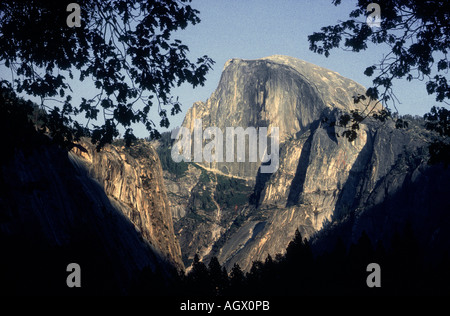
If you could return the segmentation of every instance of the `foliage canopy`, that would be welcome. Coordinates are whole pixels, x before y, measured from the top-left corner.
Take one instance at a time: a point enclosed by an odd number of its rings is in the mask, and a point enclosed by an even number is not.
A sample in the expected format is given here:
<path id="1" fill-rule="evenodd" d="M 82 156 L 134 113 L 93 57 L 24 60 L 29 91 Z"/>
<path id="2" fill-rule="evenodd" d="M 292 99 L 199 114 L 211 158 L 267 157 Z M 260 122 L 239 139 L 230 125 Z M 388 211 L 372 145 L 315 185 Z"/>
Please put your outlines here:
<path id="1" fill-rule="evenodd" d="M 357 21 L 359 17 L 364 17 L 370 13 L 367 9 L 372 0 L 359 0 L 354 10 L 349 13 L 350 18 L 335 25 L 322 27 L 320 32 L 316 32 L 308 36 L 311 50 L 316 53 L 323 54 L 328 57 L 332 49 L 342 47 L 353 52 L 359 52 L 368 49 L 370 43 L 377 45 L 387 45 L 386 52 L 380 59 L 378 64 L 369 65 L 363 73 L 370 77 L 374 77 L 372 86 L 368 88 L 365 95 L 354 96 L 355 103 L 367 100 L 378 100 L 383 103 L 384 107 L 379 113 L 374 110 L 378 102 L 368 102 L 363 113 L 356 112 L 344 115 L 338 123 L 346 127 L 350 122 L 350 128 L 342 134 L 351 141 L 356 138 L 360 123 L 366 118 L 371 116 L 382 121 L 392 117 L 391 106 L 397 111 L 396 102 L 393 86 L 393 80 L 403 78 L 409 81 L 416 80 L 425 81 L 425 88 L 429 95 L 434 95 L 437 102 L 449 104 L 450 92 L 447 76 L 450 66 L 447 53 L 450 47 L 450 26 L 448 22 L 450 18 L 450 13 L 447 1 L 439 0 L 428 1 L 412 0 L 393 0 L 380 2 L 381 16 L 380 27 L 370 27 L 366 21 Z M 432 130 L 437 126 L 448 126 L 443 129 L 436 130 L 443 138 L 430 147 L 431 162 L 443 161 L 450 151 L 448 134 L 440 131 L 449 129 L 446 107 L 434 107 L 432 111 L 426 115 L 425 119 L 433 121 L 426 127 Z M 396 128 L 408 126 L 407 122 L 401 119 L 396 119 Z M 333 0 L 334 5 L 339 5 L 342 0 Z M 432 148 L 438 142 L 438 149 Z"/>
<path id="2" fill-rule="evenodd" d="M 160 127 L 169 127 L 168 110 L 173 116 L 181 111 L 179 102 L 171 96 L 171 89 L 185 82 L 195 86 L 204 84 L 206 74 L 214 63 L 208 56 L 202 56 L 194 62 L 188 58 L 188 47 L 179 40 L 171 38 L 174 32 L 200 22 L 199 13 L 188 4 L 191 0 L 165 0 L 153 1 L 137 0 L 77 1 L 81 9 L 81 27 L 71 27 L 67 26 L 66 19 L 70 13 L 66 11 L 67 3 L 55 0 L 47 1 L 42 0 L 18 1 L 7 0 L 0 3 L 0 60 L 11 70 L 12 82 L 8 82 L 17 92 L 39 97 L 43 108 L 48 112 L 45 126 L 53 136 L 59 135 L 69 147 L 73 137 L 90 136 L 99 149 L 119 134 L 118 126 L 125 127 L 124 137 L 128 146 L 135 138 L 130 124 L 135 123 L 144 124 L 151 137 L 159 137 L 156 124 L 149 116 L 150 108 L 157 104 Z M 85 98 L 77 105 L 73 105 L 71 81 L 91 79 L 99 94 Z M 87 124 L 80 124 L 74 117 L 81 114 L 87 119 Z M 49 100 L 59 102 L 60 106 L 48 107 Z M 91 121 L 102 123 L 91 125 Z"/>

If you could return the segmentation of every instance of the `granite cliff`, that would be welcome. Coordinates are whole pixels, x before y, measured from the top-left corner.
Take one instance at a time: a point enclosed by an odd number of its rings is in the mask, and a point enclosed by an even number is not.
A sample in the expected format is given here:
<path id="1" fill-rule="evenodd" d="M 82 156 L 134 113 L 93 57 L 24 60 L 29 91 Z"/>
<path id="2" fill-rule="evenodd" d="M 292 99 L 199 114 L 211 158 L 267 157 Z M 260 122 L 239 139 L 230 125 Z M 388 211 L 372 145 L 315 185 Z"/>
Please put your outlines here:
<path id="1" fill-rule="evenodd" d="M 57 146 L 46 135 L 36 132 L 34 124 L 27 119 L 25 104 L 17 104 L 17 100 L 2 95 L 0 106 L 2 117 L 1 127 L 3 133 L 10 135 L 4 143 L 1 159 L 0 180 L 2 189 L 0 193 L 0 250 L 2 254 L 0 279 L 6 294 L 130 294 L 139 284 L 142 272 L 153 280 L 150 289 L 163 294 L 165 285 L 169 284 L 179 270 L 183 270 L 180 248 L 174 234 L 171 213 L 163 182 L 161 166 L 157 154 L 149 144 L 140 142 L 131 149 L 125 149 L 121 146 L 109 145 L 98 153 L 89 141 L 83 140 L 70 152 Z M 81 269 L 81 288 L 69 288 L 66 284 L 68 263 L 78 263 Z"/>
<path id="2" fill-rule="evenodd" d="M 172 214 L 163 181 L 161 165 L 157 153 L 148 142 L 141 141 L 128 148 L 121 146 L 108 145 L 99 152 L 95 148 L 87 139 L 79 143 L 80 147 L 75 147 L 71 154 L 72 159 L 82 164 L 88 170 L 90 175 L 101 184 L 111 201 L 135 226 L 142 236 L 146 240 L 162 253 L 168 260 L 173 262 L 178 268 L 183 269 L 180 247 L 175 237 L 173 229 Z"/>
<path id="3" fill-rule="evenodd" d="M 248 60 L 234 59 L 227 61 L 217 88 L 206 102 L 196 102 L 187 112 L 183 125 L 194 132 L 194 119 L 201 119 L 204 127 L 215 126 L 220 128 L 225 133 L 226 127 L 268 127 L 279 127 L 279 143 L 306 131 L 326 114 L 332 111 L 348 111 L 356 109 L 363 110 L 364 106 L 353 102 L 353 96 L 366 93 L 364 87 L 349 79 L 343 77 L 333 71 L 290 57 L 277 55 L 256 60 Z M 254 179 L 260 166 L 260 162 L 243 164 L 238 162 L 211 162 L 203 165 L 232 175 Z"/>
<path id="4" fill-rule="evenodd" d="M 260 173 L 261 162 L 217 162 L 187 163 L 184 172 L 175 176 L 166 165 L 165 179 L 174 215 L 175 231 L 180 241 L 184 262 L 187 267 L 197 252 L 204 261 L 215 255 L 229 270 L 235 262 L 247 271 L 254 260 L 265 260 L 266 256 L 284 252 L 296 229 L 305 237 L 318 236 L 317 232 L 352 218 L 359 218 L 359 222 L 352 222 L 352 232 L 369 231 L 374 240 L 380 240 L 405 223 L 406 219 L 411 220 L 421 233 L 433 231 L 441 235 L 446 245 L 449 239 L 436 219 L 424 225 L 422 220 L 434 212 L 421 213 L 420 208 L 432 200 L 433 193 L 448 190 L 447 171 L 436 177 L 436 170 L 427 165 L 428 132 L 420 126 L 404 130 L 396 129 L 394 124 L 367 119 L 360 127 L 357 140 L 350 142 L 341 136 L 344 129 L 326 123 L 337 119 L 343 113 L 363 109 L 364 105 L 354 103 L 353 96 L 366 93 L 364 87 L 332 71 L 294 58 L 283 56 L 273 56 L 256 60 L 233 59 L 226 62 L 218 87 L 206 102 L 196 102 L 188 111 L 182 125 L 193 132 L 195 119 L 201 119 L 203 129 L 214 125 L 225 131 L 226 127 L 280 127 L 279 169 L 271 174 Z M 407 188 L 423 186 L 426 181 L 427 190 L 418 190 L 414 197 L 422 202 L 414 204 L 405 203 Z M 396 199 L 396 206 L 374 213 L 382 204 Z M 438 213 L 449 207 L 444 201 L 433 208 Z M 376 223 L 367 219 L 368 214 L 378 214 Z M 170 145 L 158 148 L 159 154 L 170 149 Z M 349 239 L 360 237 L 356 234 Z"/>

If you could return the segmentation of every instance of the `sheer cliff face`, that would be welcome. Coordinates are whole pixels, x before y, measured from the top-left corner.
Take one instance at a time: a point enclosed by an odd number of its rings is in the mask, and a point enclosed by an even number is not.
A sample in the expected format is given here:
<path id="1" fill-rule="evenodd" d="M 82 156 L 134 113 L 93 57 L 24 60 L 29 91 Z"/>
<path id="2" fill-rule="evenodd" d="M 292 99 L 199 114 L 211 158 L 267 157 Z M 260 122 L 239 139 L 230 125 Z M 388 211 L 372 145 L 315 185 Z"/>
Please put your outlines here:
<path id="1" fill-rule="evenodd" d="M 206 103 L 198 102 L 187 112 L 183 125 L 193 130 L 193 118 L 202 118 L 204 126 L 232 127 L 265 126 L 269 127 L 276 126 L 280 128 L 280 136 L 282 141 L 289 136 L 305 130 L 315 121 L 321 117 L 322 112 L 326 109 L 339 109 L 347 111 L 358 108 L 362 109 L 363 105 L 355 105 L 352 96 L 365 93 L 365 89 L 359 84 L 332 71 L 294 58 L 283 56 L 274 56 L 256 60 L 231 59 L 226 63 L 218 86 Z"/>
<path id="2" fill-rule="evenodd" d="M 84 149 L 67 152 L 41 139 L 23 149 L 15 149 L 10 157 L 3 161 L 0 170 L 0 180 L 3 189 L 0 194 L 0 247 L 3 254 L 0 277 L 7 293 L 34 294 L 74 294 L 66 285 L 66 268 L 69 263 L 80 264 L 82 288 L 75 293 L 96 294 L 128 294 L 143 269 L 149 269 L 160 276 L 160 281 L 169 280 L 175 267 L 182 268 L 179 245 L 174 236 L 171 215 L 162 181 L 162 173 L 159 160 L 153 149 L 147 145 L 139 145 L 128 153 L 114 146 L 108 146 L 98 154 L 90 143 L 83 142 Z"/>
<path id="3" fill-rule="evenodd" d="M 254 260 L 264 260 L 268 254 L 282 253 L 298 228 L 304 237 L 310 236 L 332 220 L 336 221 L 354 212 L 362 213 L 396 194 L 413 174 L 426 168 L 426 131 L 397 130 L 391 123 L 382 123 L 368 119 L 361 125 L 356 141 L 350 142 L 341 136 L 343 129 L 323 123 L 322 118 L 337 119 L 341 113 L 363 108 L 364 104 L 354 104 L 353 96 L 365 93 L 365 89 L 357 83 L 334 72 L 293 58 L 282 56 L 274 56 L 257 60 L 231 60 L 226 63 L 218 88 L 205 103 L 197 101 L 187 113 L 183 125 L 193 131 L 195 119 L 202 119 L 203 128 L 217 126 L 225 131 L 225 127 L 278 126 L 280 131 L 279 169 L 272 174 L 262 174 L 257 171 L 261 164 L 245 162 L 201 163 L 212 174 L 224 174 L 245 179 L 254 188 L 248 204 L 229 209 L 218 201 L 214 194 L 209 195 L 211 200 L 217 201 L 215 217 L 186 205 L 184 212 L 177 212 L 176 230 L 181 242 L 184 257 L 192 258 L 196 252 L 207 257 L 214 255 L 229 268 L 235 263 L 248 270 Z M 197 227 L 194 231 L 185 229 Z"/>
<path id="4" fill-rule="evenodd" d="M 111 145 L 106 146 L 102 151 L 97 152 L 91 142 L 85 141 L 80 144 L 86 150 L 74 149 L 73 154 L 86 167 L 93 178 L 100 182 L 111 201 L 135 226 L 145 239 L 170 261 L 182 268 L 180 247 L 175 237 L 173 229 L 172 215 L 163 181 L 161 165 L 157 154 L 149 143 L 140 143 L 130 148 L 118 147 Z"/>
<path id="5" fill-rule="evenodd" d="M 283 56 L 274 56 L 256 60 L 231 59 L 226 63 L 217 89 L 205 103 L 197 102 L 188 110 L 183 125 L 194 132 L 194 119 L 202 119 L 203 128 L 217 126 L 225 133 L 227 127 L 268 127 L 278 127 L 281 142 L 307 130 L 325 114 L 333 110 L 349 111 L 353 109 L 364 109 L 362 104 L 355 105 L 352 96 L 365 93 L 365 89 L 360 85 L 332 71 L 294 58 Z M 249 178 L 255 178 L 261 163 L 230 163 L 212 162 L 204 165 L 219 170 L 225 170 L 233 175 Z"/>

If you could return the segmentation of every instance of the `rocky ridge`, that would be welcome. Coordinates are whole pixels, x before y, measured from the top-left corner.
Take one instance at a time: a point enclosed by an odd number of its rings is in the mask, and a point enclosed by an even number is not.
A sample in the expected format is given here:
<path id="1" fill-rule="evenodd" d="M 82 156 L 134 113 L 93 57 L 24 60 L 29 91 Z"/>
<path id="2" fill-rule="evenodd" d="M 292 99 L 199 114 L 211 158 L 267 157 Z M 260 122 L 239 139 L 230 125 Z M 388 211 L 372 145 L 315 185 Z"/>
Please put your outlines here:
<path id="1" fill-rule="evenodd" d="M 271 174 L 258 173 L 261 162 L 232 162 L 190 163 L 185 175 L 175 180 L 180 187 L 185 179 L 189 179 L 190 193 L 171 199 L 172 207 L 178 210 L 175 217 L 175 231 L 180 241 L 184 262 L 188 266 L 196 252 L 205 260 L 215 255 L 229 270 L 235 262 L 247 271 L 254 260 L 264 260 L 268 254 L 282 253 L 298 228 L 303 237 L 311 237 L 323 228 L 336 223 L 352 214 L 369 214 L 370 210 L 393 197 L 412 181 L 416 181 L 431 168 L 427 164 L 427 133 L 423 128 L 412 131 L 396 129 L 392 123 L 368 119 L 361 124 L 357 139 L 352 142 L 341 136 L 344 129 L 324 122 L 336 121 L 340 115 L 356 109 L 361 111 L 366 105 L 354 103 L 353 96 L 365 93 L 364 87 L 327 69 L 288 56 L 272 56 L 256 60 L 233 59 L 226 63 L 218 87 L 206 102 L 196 102 L 188 111 L 182 125 L 193 131 L 195 119 L 202 119 L 203 128 L 216 126 L 223 130 L 227 127 L 250 127 L 277 126 L 280 130 L 279 169 Z M 244 203 L 229 203 L 217 200 L 215 188 L 218 184 L 218 174 L 223 179 L 245 178 L 242 188 L 227 186 L 230 200 L 239 192 L 246 192 L 248 200 Z M 381 229 L 389 230 L 400 223 L 388 220 L 388 224 L 369 229 L 375 240 L 381 240 L 385 234 Z M 173 187 L 175 181 L 167 169 L 164 176 L 167 188 Z M 198 206 L 192 196 L 200 196 L 205 203 Z M 429 200 L 430 196 L 421 192 L 421 200 Z M 405 214 L 403 207 L 392 211 Z M 418 214 L 421 210 L 413 209 L 408 214 Z M 442 177 L 436 185 L 445 186 Z M 354 229 L 361 231 L 370 228 L 363 226 Z M 207 167 L 199 173 L 198 168 Z M 429 224 L 437 229 L 436 223 Z"/>

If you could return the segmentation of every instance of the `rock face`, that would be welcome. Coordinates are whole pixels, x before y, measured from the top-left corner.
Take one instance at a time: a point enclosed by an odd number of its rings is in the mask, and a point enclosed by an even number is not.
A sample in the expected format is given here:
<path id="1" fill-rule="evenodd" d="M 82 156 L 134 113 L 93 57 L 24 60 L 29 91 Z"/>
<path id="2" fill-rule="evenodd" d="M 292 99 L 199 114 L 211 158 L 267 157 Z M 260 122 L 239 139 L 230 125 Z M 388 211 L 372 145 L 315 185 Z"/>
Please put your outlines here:
<path id="1" fill-rule="evenodd" d="M 248 60 L 232 59 L 226 63 L 217 89 L 205 103 L 197 102 L 188 111 L 182 125 L 194 132 L 194 119 L 202 119 L 203 128 L 214 126 L 218 127 L 225 133 L 227 127 L 256 127 L 279 128 L 279 140 L 282 144 L 286 139 L 306 131 L 326 113 L 333 110 L 343 110 L 364 109 L 362 104 L 355 105 L 352 96 L 365 93 L 365 89 L 355 82 L 341 76 L 337 73 L 300 60 L 284 56 L 273 56 L 257 60 Z M 219 170 L 226 170 L 229 174 L 249 178 L 255 178 L 261 163 L 250 163 L 247 159 L 245 164 L 238 162 L 208 163 L 203 165 Z"/>
<path id="2" fill-rule="evenodd" d="M 157 249 L 170 261 L 176 264 L 178 268 L 182 269 L 181 254 L 180 248 L 173 231 L 172 215 L 163 181 L 161 165 L 156 151 L 146 142 L 141 142 L 129 148 L 108 145 L 98 153 L 95 148 L 89 141 L 85 140 L 80 144 L 86 151 L 76 148 L 73 152 L 89 171 L 90 175 L 100 183 L 113 204 L 120 209 L 123 214 L 130 219 L 145 239 Z"/>
<path id="3" fill-rule="evenodd" d="M 129 294 L 142 270 L 157 274 L 159 279 L 154 286 L 162 286 L 170 279 L 176 268 L 182 269 L 180 249 L 173 232 L 172 218 L 163 184 L 161 167 L 156 153 L 148 144 L 139 145 L 127 152 L 111 145 L 98 154 L 89 142 L 82 142 L 84 149 L 67 152 L 50 143 L 46 138 L 32 132 L 25 135 L 29 139 L 36 138 L 29 145 L 12 149 L 7 156 L 2 158 L 1 175 L 2 191 L 0 195 L 1 216 L 0 223 L 0 245 L 2 256 L 0 279 L 7 293 L 34 294 Z M 68 263 L 78 263 L 81 269 L 81 289 L 69 288 L 66 284 Z"/>
<path id="4" fill-rule="evenodd" d="M 196 252 L 206 260 L 214 254 L 229 270 L 235 262 L 247 271 L 254 260 L 265 260 L 266 256 L 284 252 L 296 229 L 300 231 L 303 237 L 310 237 L 325 226 L 335 223 L 352 214 L 361 214 L 395 195 L 407 184 L 407 179 L 416 178 L 428 169 L 426 152 L 427 134 L 424 129 L 397 130 L 392 124 L 366 119 L 360 128 L 357 139 L 352 142 L 341 136 L 344 129 L 324 123 L 323 119 L 336 120 L 340 114 L 363 109 L 366 105 L 353 103 L 353 96 L 365 93 L 365 88 L 351 80 L 347 79 L 332 71 L 293 58 L 282 56 L 273 56 L 257 60 L 231 60 L 226 63 L 217 89 L 206 102 L 196 102 L 186 115 L 183 125 L 193 132 L 195 119 L 201 119 L 203 128 L 216 126 L 225 131 L 226 127 L 279 127 L 280 135 L 279 168 L 274 173 L 266 174 L 258 172 L 262 162 L 231 162 L 191 163 L 185 176 L 175 179 L 179 186 L 188 177 L 191 190 L 189 195 L 172 199 L 172 208 L 177 207 L 175 231 L 180 240 L 185 266 L 189 264 Z M 218 200 L 217 185 L 234 179 L 242 181 L 241 185 L 223 187 L 229 193 L 224 200 Z M 240 192 L 247 196 L 247 203 L 236 203 L 232 201 Z M 165 177 L 168 189 L 173 187 L 175 181 L 167 170 Z M 374 233 L 375 240 L 381 238 L 383 232 Z M 427 200 L 429 196 L 422 194 L 422 200 Z M 200 199 L 204 204 L 195 204 Z"/>

